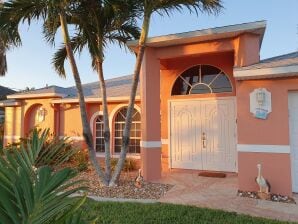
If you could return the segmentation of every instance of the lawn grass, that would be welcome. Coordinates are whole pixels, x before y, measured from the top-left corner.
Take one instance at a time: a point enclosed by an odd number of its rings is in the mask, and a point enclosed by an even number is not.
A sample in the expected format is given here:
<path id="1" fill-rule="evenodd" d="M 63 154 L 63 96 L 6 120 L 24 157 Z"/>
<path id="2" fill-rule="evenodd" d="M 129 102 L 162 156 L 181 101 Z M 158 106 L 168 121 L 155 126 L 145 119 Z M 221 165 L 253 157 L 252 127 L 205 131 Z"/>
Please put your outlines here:
<path id="1" fill-rule="evenodd" d="M 259 218 L 256 218 L 244 215 L 238 215 L 235 213 L 226 212 L 218 210 L 214 210 L 189 206 L 176 205 L 156 203 L 154 204 L 127 203 L 113 202 L 96 202 L 92 200 L 89 200 L 83 207 L 84 213 L 88 218 L 99 217 L 98 223 L 105 224 L 149 224 L 153 223 L 186 224 L 243 224 L 282 224 L 288 222 L 282 222 Z"/>

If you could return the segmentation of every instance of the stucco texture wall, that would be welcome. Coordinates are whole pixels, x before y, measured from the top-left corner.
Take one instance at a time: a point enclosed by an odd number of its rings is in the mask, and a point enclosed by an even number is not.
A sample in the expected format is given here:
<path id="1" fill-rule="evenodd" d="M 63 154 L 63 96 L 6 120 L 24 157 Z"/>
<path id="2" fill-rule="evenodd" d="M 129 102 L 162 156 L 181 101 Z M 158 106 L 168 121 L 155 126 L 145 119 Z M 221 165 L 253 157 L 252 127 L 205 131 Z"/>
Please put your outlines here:
<path id="1" fill-rule="evenodd" d="M 237 81 L 237 109 L 238 139 L 238 144 L 251 145 L 289 145 L 289 130 L 288 107 L 288 95 L 289 91 L 298 90 L 298 78 L 285 78 L 283 79 L 251 80 L 249 81 Z M 253 179 L 257 176 L 257 170 L 256 165 L 261 162 L 263 169 L 264 177 L 268 179 L 272 186 L 272 192 L 288 195 L 292 195 L 291 168 L 291 159 L 289 153 L 262 153 L 240 152 L 238 154 L 238 164 L 239 188 L 242 190 L 257 190 L 257 186 Z M 272 111 L 266 120 L 256 119 L 250 112 L 249 94 L 256 88 L 266 88 L 272 95 Z"/>

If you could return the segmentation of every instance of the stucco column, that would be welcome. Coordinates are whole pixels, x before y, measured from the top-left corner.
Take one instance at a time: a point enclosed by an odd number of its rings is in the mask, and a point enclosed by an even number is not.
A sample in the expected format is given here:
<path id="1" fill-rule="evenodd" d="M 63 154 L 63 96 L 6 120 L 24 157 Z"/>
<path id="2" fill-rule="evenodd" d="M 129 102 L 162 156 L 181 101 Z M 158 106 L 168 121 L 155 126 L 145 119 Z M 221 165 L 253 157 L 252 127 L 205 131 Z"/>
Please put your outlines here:
<path id="1" fill-rule="evenodd" d="M 160 110 L 160 64 L 159 60 L 155 56 L 154 49 L 147 48 L 144 57 L 141 73 L 141 108 L 142 112 L 141 125 L 142 134 L 141 143 L 141 165 L 144 178 L 147 181 L 158 180 L 161 176 L 161 133 Z"/>

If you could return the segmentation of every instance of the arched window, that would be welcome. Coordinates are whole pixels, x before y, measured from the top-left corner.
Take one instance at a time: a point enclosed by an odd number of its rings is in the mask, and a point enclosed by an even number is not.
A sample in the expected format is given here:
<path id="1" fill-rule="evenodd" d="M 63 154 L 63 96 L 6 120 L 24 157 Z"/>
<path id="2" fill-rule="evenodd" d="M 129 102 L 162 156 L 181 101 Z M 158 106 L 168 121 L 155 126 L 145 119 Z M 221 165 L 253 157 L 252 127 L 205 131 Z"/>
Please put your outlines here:
<path id="1" fill-rule="evenodd" d="M 95 134 L 96 132 L 95 137 L 95 143 L 96 151 L 99 152 L 105 152 L 104 139 L 104 129 L 103 116 L 101 115 L 99 115 L 96 120 L 95 123 Z"/>
<path id="2" fill-rule="evenodd" d="M 135 109 L 134 109 L 133 113 L 131 130 L 130 137 L 130 143 L 128 153 L 140 153 L 140 149 L 141 131 L 141 116 L 139 112 Z M 125 126 L 125 122 L 127 111 L 127 107 L 124 107 L 118 111 L 115 116 L 114 127 L 114 148 L 116 153 L 120 153 L 121 151 L 122 139 L 123 131 Z"/>
<path id="3" fill-rule="evenodd" d="M 232 92 L 232 86 L 228 77 L 223 71 L 213 66 L 207 65 L 197 65 L 187 70 L 180 75 L 175 82 L 172 91 L 172 95 L 181 95 L 198 94 L 219 93 L 228 92 Z"/>

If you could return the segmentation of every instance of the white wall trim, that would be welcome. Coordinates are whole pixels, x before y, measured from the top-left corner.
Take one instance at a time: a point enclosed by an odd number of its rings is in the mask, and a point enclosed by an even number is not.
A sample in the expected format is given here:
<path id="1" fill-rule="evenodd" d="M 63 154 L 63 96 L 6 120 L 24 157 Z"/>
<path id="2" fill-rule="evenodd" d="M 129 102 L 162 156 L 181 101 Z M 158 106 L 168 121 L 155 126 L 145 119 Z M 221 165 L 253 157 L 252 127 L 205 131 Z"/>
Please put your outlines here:
<path id="1" fill-rule="evenodd" d="M 162 144 L 161 145 L 161 141 L 141 141 L 140 143 L 140 147 L 143 148 L 161 148 Z"/>
<path id="2" fill-rule="evenodd" d="M 21 102 L 17 101 L 15 102 L 0 102 L 0 107 L 14 107 L 21 106 Z"/>
<path id="3" fill-rule="evenodd" d="M 264 153 L 279 153 L 290 154 L 290 146 L 288 145 L 258 145 L 242 144 L 238 144 L 237 147 L 237 151 L 240 152 L 247 152 Z"/>
<path id="4" fill-rule="evenodd" d="M 18 140 L 22 137 L 20 136 L 10 135 L 6 135 L 5 134 L 4 139 L 17 140 Z"/>
<path id="5" fill-rule="evenodd" d="M 93 126 L 94 128 L 94 123 L 96 118 L 101 115 L 103 115 L 103 112 L 102 111 L 98 111 L 94 113 L 91 117 L 90 122 L 90 126 L 92 134 L 94 134 L 94 129 Z"/>
<path id="6" fill-rule="evenodd" d="M 132 153 L 127 153 L 126 158 L 136 159 L 140 159 L 141 158 L 140 154 L 133 153 L 131 154 Z M 105 158 L 105 154 L 103 153 L 98 153 L 97 151 L 96 156 L 98 158 Z M 114 158 L 119 159 L 120 158 L 120 154 L 119 153 L 117 154 L 113 154 L 112 153 L 111 158 Z"/>
<path id="7" fill-rule="evenodd" d="M 64 99 L 57 99 L 52 101 L 53 104 L 70 103 L 79 103 L 78 98 L 74 98 L 68 99 L 62 98 Z M 107 97 L 108 103 L 113 102 L 118 102 L 129 101 L 129 96 L 125 96 L 121 97 Z M 100 103 L 102 102 L 102 98 L 90 97 L 85 99 L 85 102 L 94 103 Z M 136 101 L 140 101 L 140 96 L 136 96 Z"/>
<path id="8" fill-rule="evenodd" d="M 168 145 L 169 144 L 169 140 L 167 139 L 161 139 L 161 143 L 164 145 Z"/>
<path id="9" fill-rule="evenodd" d="M 60 139 L 67 138 L 74 141 L 84 141 L 84 137 L 82 136 L 59 136 Z"/>
<path id="10" fill-rule="evenodd" d="M 24 99 L 39 98 L 56 97 L 61 97 L 61 98 L 66 96 L 65 94 L 51 93 L 35 93 L 27 94 L 29 93 L 26 93 L 22 94 L 17 94 L 9 95 L 8 94 L 7 99 Z"/>
<path id="11" fill-rule="evenodd" d="M 240 70 L 234 69 L 234 77 L 239 80 L 251 79 L 255 78 L 259 79 L 264 78 L 274 78 L 281 77 L 294 76 L 298 76 L 298 65 L 294 65 L 290 66 L 285 66 L 270 68 L 250 69 L 244 70 Z"/>

